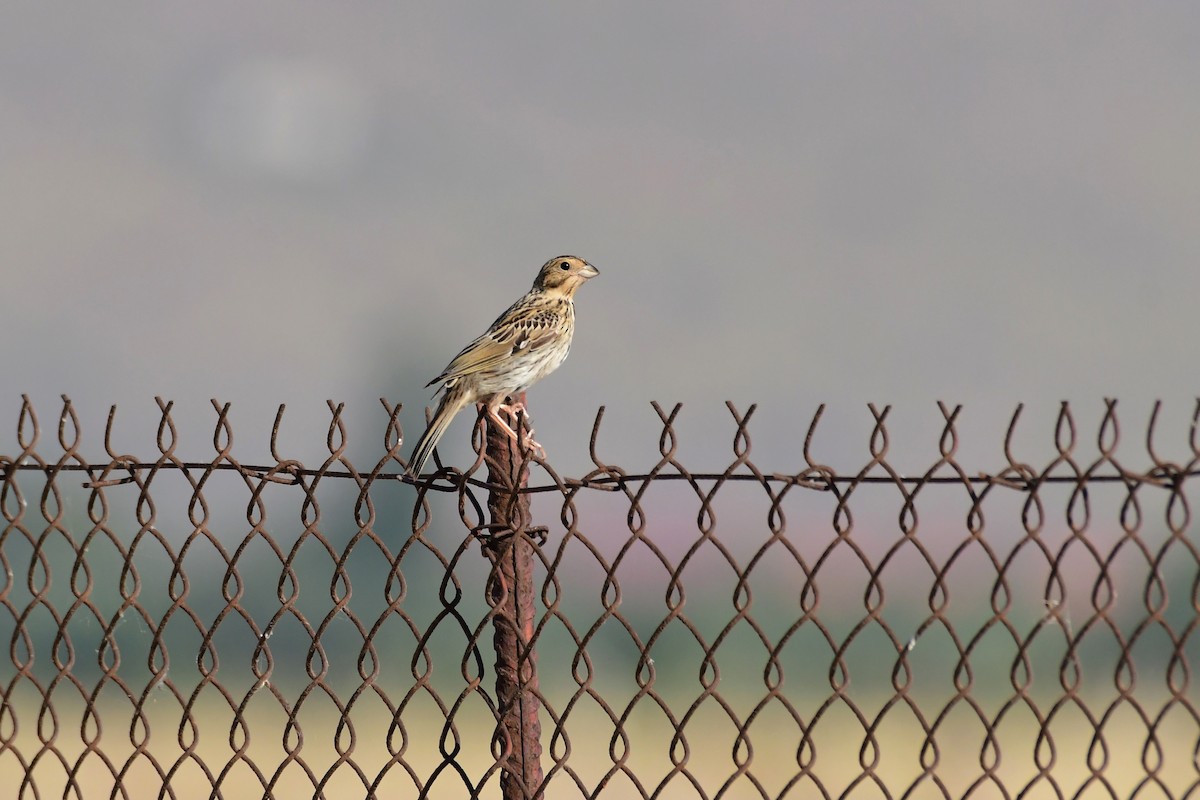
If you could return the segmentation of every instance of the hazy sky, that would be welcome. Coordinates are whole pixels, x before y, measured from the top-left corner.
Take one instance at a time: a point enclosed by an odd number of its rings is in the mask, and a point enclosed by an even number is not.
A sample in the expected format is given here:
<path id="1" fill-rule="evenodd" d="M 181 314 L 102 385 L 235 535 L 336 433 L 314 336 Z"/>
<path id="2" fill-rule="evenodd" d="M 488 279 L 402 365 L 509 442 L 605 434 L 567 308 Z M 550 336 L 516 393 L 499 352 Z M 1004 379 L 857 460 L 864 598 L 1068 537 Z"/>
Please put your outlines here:
<path id="1" fill-rule="evenodd" d="M 687 3 L 486 4 L 146 3 L 115 6 L 22 3 L 6 10 L 0 36 L 0 302 L 9 337 L 1 359 L 0 423 L 12 431 L 24 391 L 53 422 L 61 391 L 83 406 L 88 431 L 118 402 L 133 451 L 149 452 L 157 393 L 176 400 L 183 415 L 211 421 L 210 396 L 233 402 L 243 443 L 262 450 L 276 403 L 289 403 L 295 453 L 322 444 L 326 397 L 346 401 L 359 420 L 351 433 L 373 444 L 381 434 L 378 396 L 405 403 L 404 424 L 419 427 L 427 380 L 527 287 L 545 258 L 575 252 L 603 271 L 578 296 L 579 329 L 570 361 L 529 396 L 540 439 L 568 472 L 586 468 L 582 450 L 597 405 L 608 404 L 609 453 L 633 463 L 653 462 L 656 422 L 647 401 L 686 402 L 691 452 L 727 454 L 733 431 L 722 401 L 762 404 L 757 448 L 786 467 L 818 402 L 830 403 L 829 419 L 867 424 L 866 402 L 890 403 L 921 432 L 938 429 L 936 400 L 965 404 L 991 462 L 1014 404 L 1025 400 L 1047 435 L 1060 399 L 1076 400 L 1093 430 L 1105 395 L 1121 398 L 1135 442 L 1153 398 L 1164 398 L 1173 427 L 1183 431 L 1197 391 L 1197 302 L 1200 292 L 1200 8 L 1193 4 Z M 458 423 L 444 441 L 464 455 L 468 423 Z M 923 454 L 934 454 L 933 435 L 912 433 Z"/>

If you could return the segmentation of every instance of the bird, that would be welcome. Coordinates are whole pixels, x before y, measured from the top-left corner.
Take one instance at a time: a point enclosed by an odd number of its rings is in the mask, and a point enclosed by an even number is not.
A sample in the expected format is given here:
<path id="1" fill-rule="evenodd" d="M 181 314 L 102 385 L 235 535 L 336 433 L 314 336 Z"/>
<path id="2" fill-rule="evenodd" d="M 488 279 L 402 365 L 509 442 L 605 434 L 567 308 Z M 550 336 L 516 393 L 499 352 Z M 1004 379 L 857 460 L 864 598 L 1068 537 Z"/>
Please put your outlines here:
<path id="1" fill-rule="evenodd" d="M 564 255 L 549 259 L 541 268 L 530 290 L 499 316 L 486 331 L 465 347 L 426 387 L 437 386 L 442 395 L 431 421 L 414 447 L 406 472 L 415 477 L 419 475 L 431 453 L 455 416 L 470 404 L 483 404 L 490 418 L 519 444 L 523 440 L 499 414 L 502 409 L 510 414 L 524 410 L 523 403 L 506 404 L 506 398 L 516 397 L 560 366 L 569 353 L 575 327 L 574 294 L 585 282 L 599 274 L 599 270 L 578 256 Z M 542 450 L 529 437 L 523 444 Z"/>

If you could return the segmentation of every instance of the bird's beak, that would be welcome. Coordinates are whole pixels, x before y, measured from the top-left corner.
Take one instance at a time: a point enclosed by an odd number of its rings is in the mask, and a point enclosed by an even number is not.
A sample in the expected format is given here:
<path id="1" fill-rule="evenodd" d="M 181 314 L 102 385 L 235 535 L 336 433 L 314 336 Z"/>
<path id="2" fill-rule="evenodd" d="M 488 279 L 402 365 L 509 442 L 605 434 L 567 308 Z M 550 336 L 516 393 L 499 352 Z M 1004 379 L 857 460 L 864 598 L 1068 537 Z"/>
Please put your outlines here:
<path id="1" fill-rule="evenodd" d="M 578 273 L 586 278 L 591 278 L 596 276 L 600 273 L 598 269 L 589 263 Z"/>

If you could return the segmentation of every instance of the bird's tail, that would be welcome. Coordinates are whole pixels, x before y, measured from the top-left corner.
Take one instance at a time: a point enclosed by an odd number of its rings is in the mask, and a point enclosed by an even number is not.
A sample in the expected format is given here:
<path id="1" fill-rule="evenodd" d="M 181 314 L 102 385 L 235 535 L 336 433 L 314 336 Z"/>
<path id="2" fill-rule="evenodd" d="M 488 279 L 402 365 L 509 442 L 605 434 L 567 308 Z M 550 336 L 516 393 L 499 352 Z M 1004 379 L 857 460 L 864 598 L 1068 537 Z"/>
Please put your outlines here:
<path id="1" fill-rule="evenodd" d="M 464 391 L 458 385 L 447 388 L 429 425 L 415 445 L 407 470 L 414 477 L 419 475 L 433 450 L 453 419 L 461 409 L 467 405 L 467 399 Z"/>

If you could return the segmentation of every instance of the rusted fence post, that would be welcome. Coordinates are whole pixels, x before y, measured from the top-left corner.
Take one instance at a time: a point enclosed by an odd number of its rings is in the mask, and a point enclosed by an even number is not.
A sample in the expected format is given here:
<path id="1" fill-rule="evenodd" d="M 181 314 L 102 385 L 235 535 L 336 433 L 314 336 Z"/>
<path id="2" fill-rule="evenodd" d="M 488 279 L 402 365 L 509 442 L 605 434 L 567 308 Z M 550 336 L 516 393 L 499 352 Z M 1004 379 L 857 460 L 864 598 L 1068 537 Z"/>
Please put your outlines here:
<path id="1" fill-rule="evenodd" d="M 540 706 L 535 652 L 531 642 L 535 624 L 534 547 L 530 539 L 530 496 L 517 492 L 528 484 L 528 469 L 523 467 L 521 450 L 507 433 L 488 420 L 485 456 L 491 486 L 488 498 L 490 535 L 482 550 L 492 564 L 487 585 L 487 601 L 493 610 L 494 644 L 496 652 L 496 698 L 498 705 L 498 722 L 494 745 L 502 760 L 501 788 L 504 800 L 531 800 L 542 795 Z"/>

